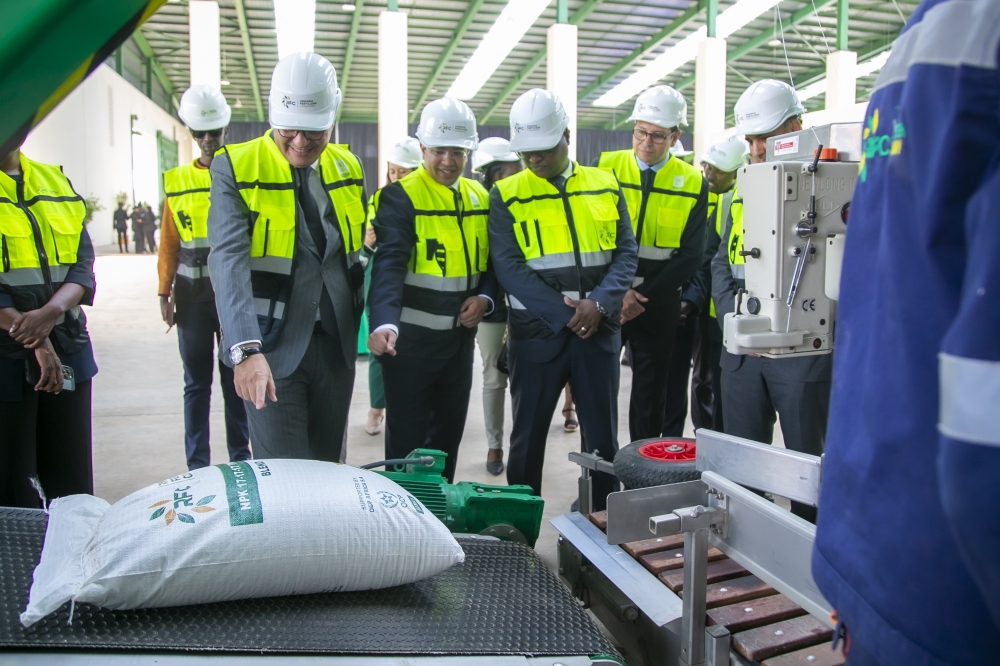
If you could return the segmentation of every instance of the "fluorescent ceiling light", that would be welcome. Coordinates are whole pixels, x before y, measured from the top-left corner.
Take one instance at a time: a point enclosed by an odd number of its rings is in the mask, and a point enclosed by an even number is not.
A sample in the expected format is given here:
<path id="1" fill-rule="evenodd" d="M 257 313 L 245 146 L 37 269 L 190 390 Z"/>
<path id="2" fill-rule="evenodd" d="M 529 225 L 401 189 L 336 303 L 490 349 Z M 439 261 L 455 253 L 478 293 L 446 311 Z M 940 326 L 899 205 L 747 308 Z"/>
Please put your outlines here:
<path id="1" fill-rule="evenodd" d="M 614 108 L 622 104 L 696 58 L 699 45 L 707 38 L 707 28 L 703 26 L 668 49 L 593 102 L 593 106 Z M 740 0 L 717 16 L 717 37 L 724 39 L 742 28 L 779 3 L 781 0 Z"/>
<path id="2" fill-rule="evenodd" d="M 274 6 L 279 60 L 288 55 L 300 52 L 312 52 L 314 48 L 315 26 L 315 12 L 316 0 L 274 0 Z"/>
<path id="3" fill-rule="evenodd" d="M 533 24 L 548 5 L 551 0 L 509 0 L 506 6 L 477 48 L 447 92 L 447 96 L 465 100 L 472 99 Z"/>
<path id="4" fill-rule="evenodd" d="M 892 51 L 886 51 L 863 63 L 857 64 L 855 70 L 856 78 L 859 78 L 870 75 L 880 70 L 888 59 Z M 825 77 L 796 92 L 801 102 L 826 93 L 827 81 Z"/>
<path id="5" fill-rule="evenodd" d="M 353 3 L 344 3 L 346 4 L 342 4 L 342 10 L 352 12 L 356 10 L 356 5 Z"/>

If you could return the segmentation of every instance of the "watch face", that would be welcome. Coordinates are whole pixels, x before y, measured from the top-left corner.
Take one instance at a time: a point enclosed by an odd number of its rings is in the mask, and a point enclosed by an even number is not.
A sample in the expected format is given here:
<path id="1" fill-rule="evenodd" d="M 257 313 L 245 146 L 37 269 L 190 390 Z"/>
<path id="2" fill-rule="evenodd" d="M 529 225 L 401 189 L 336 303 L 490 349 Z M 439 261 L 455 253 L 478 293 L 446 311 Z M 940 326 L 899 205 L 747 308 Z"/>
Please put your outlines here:
<path id="1" fill-rule="evenodd" d="M 231 361 L 233 365 L 238 365 L 244 358 L 244 354 L 242 348 L 236 348 L 230 351 L 230 355 Z"/>

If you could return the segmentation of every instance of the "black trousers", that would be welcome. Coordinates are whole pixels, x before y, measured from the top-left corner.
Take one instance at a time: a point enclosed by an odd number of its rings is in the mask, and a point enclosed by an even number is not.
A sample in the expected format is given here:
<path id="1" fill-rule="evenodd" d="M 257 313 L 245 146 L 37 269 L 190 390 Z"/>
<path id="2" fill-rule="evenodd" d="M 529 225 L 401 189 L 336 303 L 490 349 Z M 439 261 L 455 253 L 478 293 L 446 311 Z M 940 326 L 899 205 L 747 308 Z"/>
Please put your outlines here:
<path id="1" fill-rule="evenodd" d="M 77 384 L 74 391 L 63 391 L 58 394 L 38 391 L 26 384 L 23 388 L 23 399 L 16 402 L 0 402 L 0 506 L 41 508 L 39 496 L 30 483 L 30 477 L 37 477 L 48 499 L 76 494 L 93 494 L 92 434 L 91 429 L 91 397 L 92 379 Z"/>
<path id="2" fill-rule="evenodd" d="M 378 358 L 382 368 L 386 407 L 386 428 L 393 435 L 385 441 L 385 459 L 404 458 L 417 448 L 435 448 L 448 454 L 445 465 L 445 476 L 450 483 L 454 481 L 458 450 L 463 435 L 471 392 L 474 346 L 474 337 L 466 340 L 451 358 L 430 358 L 382 355 Z"/>
<path id="3" fill-rule="evenodd" d="M 680 296 L 679 291 L 674 299 L 657 304 L 655 311 L 649 310 L 624 325 L 622 329 L 623 341 L 627 341 L 629 346 L 629 359 L 632 372 L 632 383 L 629 413 L 629 432 L 632 441 L 660 436 L 667 395 L 667 389 L 680 312 Z"/>
<path id="4" fill-rule="evenodd" d="M 682 437 L 689 404 L 693 426 L 697 429 L 706 428 L 723 432 L 720 358 L 722 347 L 721 339 L 711 331 L 709 327 L 718 327 L 716 320 L 705 313 L 697 321 L 678 326 L 674 344 L 667 385 L 667 394 L 661 433 L 665 436 Z M 690 394 L 687 388 L 690 378 Z"/>
<path id="5" fill-rule="evenodd" d="M 692 357 L 698 342 L 698 327 L 695 322 L 689 321 L 685 324 L 677 326 L 670 360 L 666 385 L 666 397 L 661 430 L 662 436 L 673 437 L 682 436 L 689 405 L 688 389 L 692 365 Z M 695 402 L 692 408 L 693 419 L 699 405 Z"/>
<path id="6" fill-rule="evenodd" d="M 516 342 L 508 350 L 513 414 L 513 421 L 507 467 L 507 483 L 530 485 L 536 495 L 541 495 L 544 458 L 547 438 L 555 408 L 562 395 L 563 386 L 569 382 L 581 424 L 581 446 L 585 451 L 597 453 L 603 460 L 612 461 L 618 449 L 618 417 L 617 400 L 620 376 L 619 351 L 621 346 L 619 334 L 614 334 L 611 346 L 600 347 L 593 339 L 584 340 L 575 335 L 571 336 L 556 356 L 544 362 L 530 360 L 520 353 Z M 620 490 L 620 485 L 613 475 L 594 473 L 592 483 L 594 510 L 605 510 L 607 494 Z M 568 483 L 577 482 L 573 477 Z"/>

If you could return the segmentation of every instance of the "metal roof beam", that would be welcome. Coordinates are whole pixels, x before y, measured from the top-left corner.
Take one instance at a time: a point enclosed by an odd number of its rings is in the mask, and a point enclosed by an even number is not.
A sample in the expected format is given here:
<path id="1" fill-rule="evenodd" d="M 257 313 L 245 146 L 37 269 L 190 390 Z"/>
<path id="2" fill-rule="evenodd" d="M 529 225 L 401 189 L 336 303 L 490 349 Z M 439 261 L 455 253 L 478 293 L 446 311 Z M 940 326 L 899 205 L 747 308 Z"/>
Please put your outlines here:
<path id="1" fill-rule="evenodd" d="M 612 79 L 628 66 L 655 48 L 698 16 L 706 8 L 707 0 L 699 0 L 667 25 L 640 44 L 633 51 L 613 65 L 578 92 L 578 100 L 582 101 L 597 89 Z"/>
<path id="2" fill-rule="evenodd" d="M 249 73 L 251 86 L 253 91 L 257 114 L 259 122 L 263 122 L 265 118 L 259 84 L 248 27 L 243 0 L 234 0 L 247 68 Z"/>
<path id="3" fill-rule="evenodd" d="M 353 57 L 360 25 L 365 0 L 355 0 L 355 9 L 353 14 L 345 52 L 344 61 L 341 73 L 340 86 L 344 96 L 346 95 Z M 339 120 L 344 104 L 342 100 L 337 110 L 336 119 Z"/>
<path id="4" fill-rule="evenodd" d="M 172 84 L 167 76 L 166 72 L 157 59 L 155 54 L 146 37 L 142 34 L 142 30 L 138 29 L 133 34 L 133 38 L 142 53 L 147 59 L 147 66 L 161 83 L 168 97 L 172 100 L 175 107 L 179 105 L 176 93 Z M 147 96 L 151 96 L 149 93 L 150 89 L 148 80 L 147 83 Z"/>
<path id="5" fill-rule="evenodd" d="M 425 82 L 415 102 L 409 122 L 414 123 L 418 119 L 424 103 L 429 95 L 438 78 L 449 63 L 452 55 L 464 36 L 469 26 L 483 4 L 484 0 L 472 0 L 468 5 L 457 26 L 453 35 L 441 53 L 435 65 Z"/>
<path id="6" fill-rule="evenodd" d="M 769 41 L 774 35 L 774 30 L 769 30 L 760 33 L 746 42 L 727 52 L 727 62 L 732 62 Z M 790 28 L 817 14 L 819 10 L 836 0 L 815 0 L 815 10 L 812 4 L 795 12 L 787 19 L 782 22 L 785 27 Z M 674 87 L 679 90 L 689 87 L 695 83 L 695 76 L 691 75 L 678 82 Z"/>
<path id="7" fill-rule="evenodd" d="M 480 115 L 479 123 L 484 124 L 506 100 L 514 90 L 518 87 L 531 75 L 547 54 L 547 47 L 542 47 L 529 61 L 518 74 L 501 92 L 484 113 Z M 601 0 L 587 0 L 569 19 L 569 23 L 575 25 L 580 23 L 595 10 Z"/>

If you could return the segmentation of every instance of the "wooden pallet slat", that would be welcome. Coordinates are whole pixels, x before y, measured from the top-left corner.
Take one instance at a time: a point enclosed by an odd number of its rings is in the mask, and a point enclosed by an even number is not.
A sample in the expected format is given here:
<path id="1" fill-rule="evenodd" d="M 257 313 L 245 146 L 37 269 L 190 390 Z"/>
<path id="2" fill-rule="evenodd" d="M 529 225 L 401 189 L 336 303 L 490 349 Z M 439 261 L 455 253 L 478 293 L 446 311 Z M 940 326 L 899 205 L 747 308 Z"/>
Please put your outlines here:
<path id="1" fill-rule="evenodd" d="M 844 666 L 846 660 L 840 649 L 832 649 L 830 645 L 824 643 L 806 648 L 765 660 L 761 666 Z"/>
<path id="2" fill-rule="evenodd" d="M 672 550 L 683 547 L 684 539 L 684 534 L 670 536 L 653 538 L 640 541 L 624 543 L 620 546 L 631 556 L 637 559 L 644 555 L 656 552 L 668 550 Z"/>
<path id="3" fill-rule="evenodd" d="M 733 634 L 732 645 L 738 652 L 751 661 L 758 661 L 788 652 L 830 641 L 834 632 L 829 626 L 810 615 L 807 615 Z"/>
<path id="4" fill-rule="evenodd" d="M 737 578 L 747 575 L 748 571 L 735 561 L 728 558 L 708 563 L 706 573 L 706 581 L 710 584 Z M 676 593 L 683 589 L 684 569 L 680 569 L 662 573 L 657 576 L 670 590 Z"/>
<path id="5" fill-rule="evenodd" d="M 719 607 L 708 611 L 708 623 L 725 626 L 731 633 L 735 633 L 772 623 L 803 615 L 807 612 L 781 593 L 746 602 Z"/>
<path id="6" fill-rule="evenodd" d="M 709 609 L 768 596 L 776 594 L 776 590 L 756 576 L 751 575 L 735 579 L 711 584 L 706 587 L 706 607 Z M 683 597 L 683 590 L 679 595 Z"/>
<path id="7" fill-rule="evenodd" d="M 638 558 L 641 564 L 653 574 L 659 574 L 664 572 L 682 568 L 684 563 L 683 552 L 683 548 L 658 552 L 642 556 Z M 714 547 L 708 548 L 708 561 L 710 562 L 722 559 L 726 557 L 723 553 Z"/>
<path id="8" fill-rule="evenodd" d="M 606 511 L 599 511 L 588 514 L 588 518 L 596 527 L 605 532 L 607 528 L 607 522 L 608 512 Z"/>

